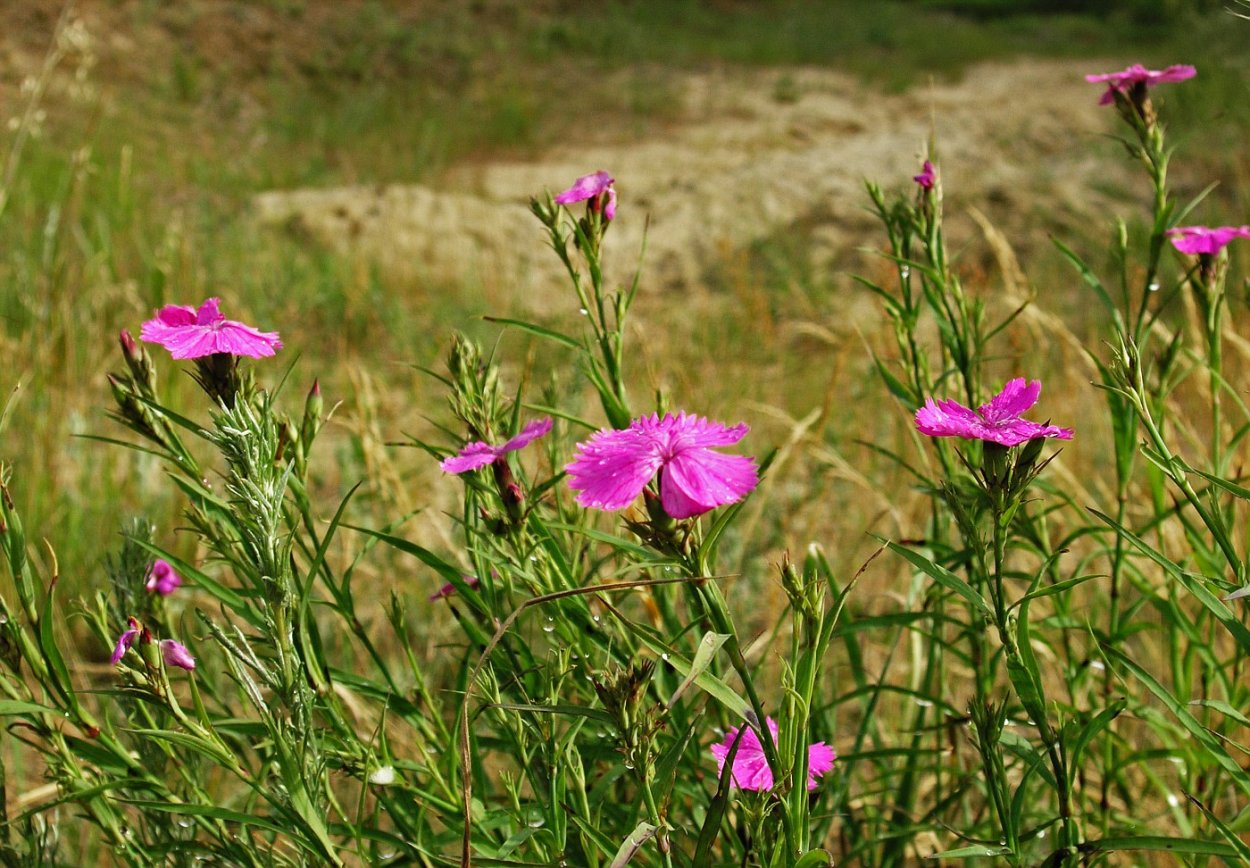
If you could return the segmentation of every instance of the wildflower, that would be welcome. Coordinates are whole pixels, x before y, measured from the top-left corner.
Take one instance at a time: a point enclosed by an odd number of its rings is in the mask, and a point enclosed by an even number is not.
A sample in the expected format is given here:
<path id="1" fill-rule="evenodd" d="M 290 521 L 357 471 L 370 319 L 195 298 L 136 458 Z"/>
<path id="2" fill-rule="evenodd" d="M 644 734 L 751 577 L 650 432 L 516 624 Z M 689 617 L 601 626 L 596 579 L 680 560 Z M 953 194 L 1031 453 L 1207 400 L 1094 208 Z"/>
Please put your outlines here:
<path id="1" fill-rule="evenodd" d="M 551 431 L 553 423 L 549 416 L 529 423 L 518 435 L 499 446 L 493 446 L 481 441 L 472 442 L 463 447 L 458 455 L 448 458 L 441 462 L 440 466 L 443 471 L 450 474 L 459 474 L 486 466 L 500 458 L 506 453 L 520 449 Z"/>
<path id="2" fill-rule="evenodd" d="M 555 203 L 566 205 L 591 199 L 589 207 L 593 211 L 602 208 L 604 217 L 608 221 L 613 220 L 616 212 L 616 193 L 614 189 L 614 179 L 605 171 L 599 171 L 578 178 L 570 188 L 560 193 L 554 199 Z"/>
<path id="3" fill-rule="evenodd" d="M 661 503 L 667 516 L 676 519 L 688 518 L 737 501 L 754 489 L 758 482 L 757 466 L 752 458 L 715 452 L 712 447 L 732 445 L 742 439 L 749 429 L 745 423 L 730 427 L 696 416 L 683 413 L 661 417 L 656 414 L 636 419 L 624 430 L 600 430 L 578 446 L 574 461 L 565 467 L 580 506 L 616 511 L 630 504 L 659 472 Z"/>
<path id="4" fill-rule="evenodd" d="M 1250 238 L 1250 226 L 1244 225 L 1239 227 L 1226 226 L 1213 228 L 1200 226 L 1178 227 L 1170 229 L 1166 233 L 1171 240 L 1174 247 L 1181 253 L 1192 255 L 1206 255 L 1211 256 L 1217 254 L 1235 238 Z"/>
<path id="5" fill-rule="evenodd" d="M 913 180 L 924 190 L 932 190 L 936 182 L 936 173 L 934 165 L 931 161 L 926 159 L 923 163 L 921 173 L 917 175 L 913 176 Z"/>
<path id="6" fill-rule="evenodd" d="M 158 558 L 153 565 L 149 573 L 147 582 L 145 586 L 147 590 L 163 596 L 167 596 L 173 593 L 182 583 L 181 578 L 167 561 Z"/>
<path id="7" fill-rule="evenodd" d="M 169 350 L 174 359 L 195 359 L 216 354 L 223 354 L 256 358 L 272 356 L 283 346 L 277 332 L 262 332 L 248 325 L 226 319 L 219 311 L 219 298 L 209 298 L 196 310 L 188 306 L 168 305 L 159 310 L 155 318 L 143 323 L 140 336 L 143 341 L 159 344 Z"/>
<path id="8" fill-rule="evenodd" d="M 133 617 L 129 617 L 128 622 L 128 627 L 120 636 L 115 646 L 109 662 L 113 665 L 117 664 L 128 650 L 132 647 L 139 637 L 142 631 L 141 624 Z"/>
<path id="9" fill-rule="evenodd" d="M 456 586 L 449 582 L 442 586 L 439 590 L 430 595 L 428 599 L 434 601 L 452 596 L 456 591 Z M 474 589 L 480 585 L 480 579 L 475 576 L 463 576 L 465 584 Z"/>
<path id="10" fill-rule="evenodd" d="M 733 761 L 732 770 L 733 781 L 741 790 L 770 791 L 774 785 L 772 773 L 767 763 L 759 738 L 754 728 L 749 727 L 743 735 Z M 817 785 L 817 779 L 832 769 L 836 756 L 834 749 L 823 742 L 817 742 L 808 747 L 808 766 L 807 789 L 812 791 Z M 712 745 L 711 750 L 717 761 L 718 772 L 723 772 L 724 762 L 739 731 L 737 726 L 727 732 L 722 742 Z M 775 744 L 778 738 L 778 724 L 771 718 L 767 718 L 766 723 Z"/>
<path id="11" fill-rule="evenodd" d="M 953 436 L 974 440 L 980 440 L 1009 447 L 1038 438 L 1052 438 L 1070 440 L 1073 432 L 1069 429 L 1024 420 L 1019 416 L 1035 404 L 1040 394 L 1041 382 L 1036 380 L 1026 385 L 1024 378 L 1017 378 L 1008 382 L 1000 393 L 975 411 L 951 400 L 936 402 L 930 397 L 915 415 L 917 429 L 922 433 L 934 437 Z"/>
<path id="12" fill-rule="evenodd" d="M 1135 87 L 1140 86 L 1142 90 L 1157 84 L 1179 82 L 1196 76 L 1196 69 L 1190 65 L 1173 65 L 1161 71 L 1149 70 L 1140 64 L 1133 64 L 1123 71 L 1104 74 L 1093 74 L 1085 76 L 1086 81 L 1092 83 L 1107 82 L 1108 88 L 1099 101 L 1099 105 L 1108 105 L 1114 102 L 1116 93 L 1127 93 Z"/>
<path id="13" fill-rule="evenodd" d="M 196 666 L 196 661 L 187 648 L 177 641 L 170 639 L 163 639 L 158 644 L 166 666 L 182 668 L 187 671 L 193 671 Z"/>

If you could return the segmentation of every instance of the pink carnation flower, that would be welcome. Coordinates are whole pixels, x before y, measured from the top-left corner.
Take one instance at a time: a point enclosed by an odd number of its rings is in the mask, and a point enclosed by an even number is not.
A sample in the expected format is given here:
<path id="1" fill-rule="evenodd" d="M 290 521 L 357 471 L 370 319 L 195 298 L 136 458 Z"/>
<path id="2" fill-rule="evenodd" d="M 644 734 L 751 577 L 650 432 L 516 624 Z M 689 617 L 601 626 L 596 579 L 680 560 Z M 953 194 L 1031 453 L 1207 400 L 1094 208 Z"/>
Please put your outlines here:
<path id="1" fill-rule="evenodd" d="M 147 590 L 163 596 L 167 596 L 173 593 L 182 583 L 181 578 L 167 561 L 158 558 L 152 566 L 145 586 Z"/>
<path id="2" fill-rule="evenodd" d="M 912 178 L 922 189 L 931 190 L 935 186 L 936 178 L 936 173 L 934 165 L 931 161 L 926 159 L 923 163 L 921 173 Z"/>
<path id="3" fill-rule="evenodd" d="M 775 784 L 755 728 L 748 728 L 743 735 L 733 761 L 732 772 L 733 781 L 741 790 L 764 791 L 771 790 Z M 807 789 L 812 791 L 817 785 L 817 779 L 832 769 L 836 756 L 834 749 L 822 742 L 809 745 Z M 736 727 L 730 729 L 720 743 L 711 746 L 711 750 L 717 762 L 718 772 L 723 773 L 724 763 L 740 728 Z M 771 718 L 767 718 L 766 723 L 775 744 L 778 738 L 778 724 Z"/>
<path id="4" fill-rule="evenodd" d="M 142 631 L 141 624 L 133 617 L 129 617 L 128 622 L 128 628 L 121 634 L 116 643 L 109 662 L 113 665 L 117 664 L 138 639 Z"/>
<path id="5" fill-rule="evenodd" d="M 548 433 L 554 424 L 550 416 L 530 423 L 517 435 L 500 446 L 495 446 L 479 441 L 469 443 L 455 456 L 443 460 L 439 465 L 445 473 L 459 474 L 487 466 L 508 452 L 518 450 Z"/>
<path id="6" fill-rule="evenodd" d="M 1190 65 L 1173 65 L 1161 71 L 1150 70 L 1139 64 L 1134 64 L 1120 72 L 1086 75 L 1085 80 L 1092 83 L 1107 82 L 1108 89 L 1099 101 L 1100 106 L 1113 103 L 1115 92 L 1124 92 L 1139 83 L 1149 87 L 1162 83 L 1171 83 L 1186 80 L 1196 75 L 1196 68 Z"/>
<path id="7" fill-rule="evenodd" d="M 439 590 L 430 595 L 428 599 L 433 602 L 442 599 L 450 597 L 456 593 L 456 586 L 449 582 L 442 586 Z M 463 576 L 464 580 L 467 585 L 472 588 L 477 588 L 480 584 L 480 579 L 475 576 Z"/>
<path id="8" fill-rule="evenodd" d="M 607 221 L 613 220 L 616 212 L 616 193 L 614 189 L 614 179 L 605 171 L 599 171 L 578 178 L 570 188 L 557 195 L 554 199 L 555 203 L 567 205 L 586 200 L 596 200 L 591 204 L 592 209 L 599 205 L 603 206 L 603 214 Z M 606 205 L 599 197 L 606 195 Z"/>
<path id="9" fill-rule="evenodd" d="M 574 461 L 565 467 L 580 506 L 612 511 L 627 507 L 659 472 L 661 503 L 666 513 L 674 519 L 688 518 L 737 501 L 754 489 L 758 482 L 757 466 L 752 458 L 715 452 L 712 447 L 732 445 L 742 439 L 749 429 L 745 423 L 730 427 L 695 416 L 682 413 L 659 418 L 657 414 L 636 419 L 624 430 L 601 429 L 587 441 L 578 445 Z"/>
<path id="10" fill-rule="evenodd" d="M 1182 253 L 1193 255 L 1216 255 L 1235 238 L 1250 238 L 1250 226 L 1243 225 L 1239 227 L 1228 226 L 1213 228 L 1199 226 L 1177 227 L 1168 230 L 1167 234 L 1171 239 L 1174 247 Z"/>
<path id="11" fill-rule="evenodd" d="M 174 359 L 194 359 L 219 353 L 256 358 L 273 356 L 282 345 L 277 332 L 262 332 L 250 326 L 226 319 L 219 311 L 219 298 L 209 298 L 197 310 L 188 306 L 168 305 L 162 308 L 155 318 L 143 323 L 140 336 L 143 341 L 157 343 L 169 350 Z"/>
<path id="12" fill-rule="evenodd" d="M 166 666 L 182 668 L 187 671 L 193 671 L 196 666 L 196 661 L 187 648 L 177 641 L 170 639 L 163 639 L 158 644 Z"/>
<path id="13" fill-rule="evenodd" d="M 1008 382 L 1000 393 L 975 411 L 951 400 L 935 402 L 929 397 L 915 415 L 916 427 L 922 433 L 933 437 L 952 436 L 995 443 L 1007 447 L 1041 437 L 1071 440 L 1073 430 L 1032 422 L 1019 417 L 1035 404 L 1040 394 L 1041 384 L 1036 380 L 1027 384 L 1023 378 L 1016 378 Z"/>

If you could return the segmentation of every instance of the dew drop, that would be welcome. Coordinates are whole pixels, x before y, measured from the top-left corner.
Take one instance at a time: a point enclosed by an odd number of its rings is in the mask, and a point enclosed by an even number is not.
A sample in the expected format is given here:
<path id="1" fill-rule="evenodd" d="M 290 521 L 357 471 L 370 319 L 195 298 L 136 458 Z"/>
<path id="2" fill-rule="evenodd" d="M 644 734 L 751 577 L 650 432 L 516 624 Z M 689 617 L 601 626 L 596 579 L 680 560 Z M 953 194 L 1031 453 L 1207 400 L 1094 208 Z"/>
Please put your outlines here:
<path id="1" fill-rule="evenodd" d="M 1041 839 L 1045 838 L 1046 834 L 1046 830 L 1043 829 L 1038 832 L 1036 838 Z"/>
<path id="2" fill-rule="evenodd" d="M 555 628 L 554 618 L 548 617 L 542 628 L 544 632 L 549 633 L 553 632 Z"/>
<path id="3" fill-rule="evenodd" d="M 661 659 L 665 661 L 669 661 L 669 653 L 665 652 L 661 654 Z"/>
<path id="4" fill-rule="evenodd" d="M 601 616 L 597 614 L 593 616 L 593 621 L 597 623 L 601 622 Z"/>
<path id="5" fill-rule="evenodd" d="M 6 614 L 0 613 L 0 625 L 8 624 L 8 618 Z"/>
<path id="6" fill-rule="evenodd" d="M 921 707 L 931 707 L 934 705 L 933 701 L 915 696 L 914 700 L 915 704 Z"/>
<path id="7" fill-rule="evenodd" d="M 1160 283 L 1156 280 L 1152 280 L 1148 286 L 1148 291 L 1153 292 L 1157 292 L 1160 288 Z"/>
<path id="8" fill-rule="evenodd" d="M 634 766 L 633 762 L 628 760 L 624 762 L 624 767 L 629 770 L 633 770 Z"/>
<path id="9" fill-rule="evenodd" d="M 193 824 L 192 820 L 183 818 L 176 821 L 176 825 L 181 828 L 185 829 L 190 828 Z"/>
<path id="10" fill-rule="evenodd" d="M 1106 667 L 1104 662 L 1100 660 L 1094 660 L 1089 663 L 1091 669 L 1094 669 L 1100 671 L 1105 671 Z"/>
<path id="11" fill-rule="evenodd" d="M 528 822 L 527 825 L 529 828 L 536 829 L 543 827 L 545 825 L 545 821 L 542 817 L 538 817 Z"/>
<path id="12" fill-rule="evenodd" d="M 1179 806 L 1180 802 L 1179 798 L 1173 793 L 1169 793 L 1166 798 L 1167 802 L 1170 807 L 1175 808 Z"/>
<path id="13" fill-rule="evenodd" d="M 910 275 L 910 267 L 906 265 L 901 266 L 899 273 L 902 279 L 905 280 L 909 279 Z"/>

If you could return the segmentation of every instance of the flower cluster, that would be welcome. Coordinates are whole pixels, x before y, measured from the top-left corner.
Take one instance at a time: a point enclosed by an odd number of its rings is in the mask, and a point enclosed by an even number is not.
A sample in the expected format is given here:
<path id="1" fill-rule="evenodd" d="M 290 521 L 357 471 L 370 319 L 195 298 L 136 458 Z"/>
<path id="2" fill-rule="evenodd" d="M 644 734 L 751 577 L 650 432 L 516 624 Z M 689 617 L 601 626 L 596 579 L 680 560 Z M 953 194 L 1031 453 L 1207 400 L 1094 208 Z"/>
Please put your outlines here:
<path id="1" fill-rule="evenodd" d="M 118 638 L 109 661 L 111 665 L 117 665 L 123 657 L 136 643 L 145 644 L 152 642 L 152 635 L 135 617 L 129 617 L 127 628 Z M 196 667 L 195 659 L 184 645 L 172 639 L 164 639 L 157 642 L 158 647 L 165 665 L 191 671 Z"/>

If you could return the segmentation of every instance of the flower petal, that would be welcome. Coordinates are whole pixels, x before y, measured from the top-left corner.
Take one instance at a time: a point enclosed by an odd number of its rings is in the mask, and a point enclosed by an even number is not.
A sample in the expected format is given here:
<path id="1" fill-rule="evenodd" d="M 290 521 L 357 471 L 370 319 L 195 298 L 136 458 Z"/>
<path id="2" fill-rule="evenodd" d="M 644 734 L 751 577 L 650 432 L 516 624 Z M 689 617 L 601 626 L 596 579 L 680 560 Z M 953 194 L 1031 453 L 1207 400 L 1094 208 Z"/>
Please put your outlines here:
<path id="1" fill-rule="evenodd" d="M 817 779 L 832 769 L 836 758 L 836 753 L 833 748 L 823 742 L 810 744 L 808 754 L 808 777 L 807 788 L 811 790 L 817 788 Z"/>
<path id="2" fill-rule="evenodd" d="M 523 428 L 521 432 L 501 446 L 498 451 L 502 453 L 518 450 L 550 432 L 553 426 L 553 421 L 549 416 L 531 422 Z"/>
<path id="3" fill-rule="evenodd" d="M 586 200 L 599 195 L 610 188 L 614 179 L 605 170 L 596 172 L 579 177 L 570 188 L 557 195 L 553 200 L 559 204 L 570 204 Z M 611 202 L 613 213 L 615 212 L 615 202 Z M 607 219 L 612 219 L 610 214 Z"/>
<path id="4" fill-rule="evenodd" d="M 661 420 L 656 421 L 654 416 L 647 422 L 667 434 L 671 448 L 675 451 L 688 447 L 712 447 L 733 445 L 740 441 L 749 431 L 749 427 L 745 422 L 730 427 L 694 414 L 688 415 L 683 412 L 675 416 L 667 415 Z"/>
<path id="5" fill-rule="evenodd" d="M 1009 420 L 1019 416 L 1037 403 L 1042 384 L 1037 380 L 1028 383 L 1022 378 L 1016 378 L 1009 381 L 1000 392 L 987 403 L 977 409 L 986 423 L 993 424 Z"/>
<path id="6" fill-rule="evenodd" d="M 219 309 L 220 299 L 216 297 L 210 297 L 203 302 L 196 313 L 196 324 L 202 326 L 210 326 L 221 322 L 226 319 Z"/>
<path id="7" fill-rule="evenodd" d="M 131 619 L 131 626 L 121 634 L 115 646 L 109 662 L 115 666 L 121 659 L 129 648 L 132 647 L 140 632 L 137 622 Z"/>
<path id="8" fill-rule="evenodd" d="M 719 506 L 739 501 L 758 485 L 758 473 L 754 460 L 743 456 L 721 454 L 705 448 L 690 448 L 681 452 L 665 463 L 661 483 L 661 500 L 666 513 L 673 518 L 682 519 L 697 515 Z"/>
<path id="9" fill-rule="evenodd" d="M 588 441 L 578 444 L 574 461 L 564 468 L 569 475 L 569 487 L 578 493 L 575 499 L 581 506 L 609 510 L 617 510 L 629 505 L 642 491 L 661 466 L 662 460 L 654 437 L 632 428 L 621 430 L 599 430 Z"/>
<path id="10" fill-rule="evenodd" d="M 981 422 L 978 416 L 970 409 L 952 400 L 944 400 L 936 403 L 932 398 L 928 398 L 923 406 L 915 412 L 915 421 L 918 431 L 929 436 L 955 436 L 969 438 L 977 438 Z"/>
<path id="11" fill-rule="evenodd" d="M 446 459 L 439 464 L 444 473 L 459 474 L 480 468 L 491 464 L 502 451 L 484 442 L 476 441 L 468 444 L 457 455 Z"/>
<path id="12" fill-rule="evenodd" d="M 158 642 L 166 666 L 178 667 L 188 671 L 193 671 L 197 665 L 195 659 L 184 645 L 172 639 L 165 639 Z"/>
<path id="13" fill-rule="evenodd" d="M 211 333 L 214 337 L 214 352 L 228 353 L 232 355 L 258 358 L 275 356 L 275 351 L 282 348 L 282 343 L 277 332 L 262 332 L 252 327 L 233 321 L 226 321 L 214 329 Z"/>

